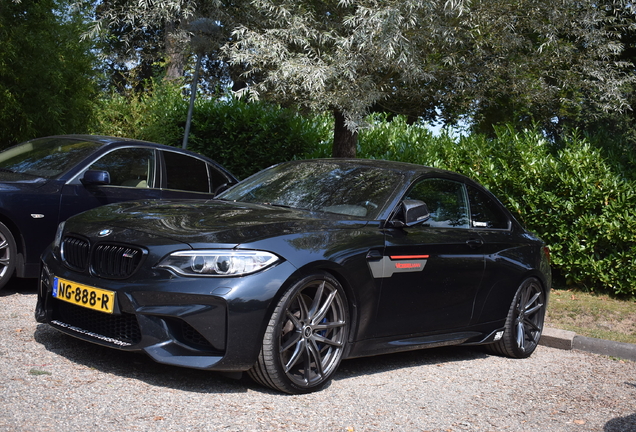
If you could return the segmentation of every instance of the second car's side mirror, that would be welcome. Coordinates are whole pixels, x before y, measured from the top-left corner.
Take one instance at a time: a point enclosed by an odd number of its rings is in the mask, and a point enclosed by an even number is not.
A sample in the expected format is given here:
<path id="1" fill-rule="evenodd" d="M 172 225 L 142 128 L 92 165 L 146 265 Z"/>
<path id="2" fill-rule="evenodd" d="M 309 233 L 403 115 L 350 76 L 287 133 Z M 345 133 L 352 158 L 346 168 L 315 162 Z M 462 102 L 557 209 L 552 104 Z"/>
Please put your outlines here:
<path id="1" fill-rule="evenodd" d="M 110 185 L 110 175 L 108 171 L 94 170 L 87 170 L 81 180 L 82 184 L 86 186 L 95 185 Z"/>
<path id="2" fill-rule="evenodd" d="M 403 200 L 400 204 L 400 208 L 396 215 L 390 223 L 393 227 L 400 228 L 406 226 L 412 226 L 425 221 L 430 218 L 430 214 L 426 204 L 422 201 L 418 200 Z"/>

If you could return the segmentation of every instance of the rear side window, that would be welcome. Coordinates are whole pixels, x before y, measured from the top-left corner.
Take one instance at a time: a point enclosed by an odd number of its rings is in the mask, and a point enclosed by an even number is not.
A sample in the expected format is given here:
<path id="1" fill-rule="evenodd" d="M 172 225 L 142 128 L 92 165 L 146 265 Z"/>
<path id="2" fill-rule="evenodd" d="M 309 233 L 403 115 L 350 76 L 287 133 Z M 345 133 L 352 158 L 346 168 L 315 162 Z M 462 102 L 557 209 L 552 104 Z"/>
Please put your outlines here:
<path id="1" fill-rule="evenodd" d="M 496 202 L 488 195 L 482 191 L 472 186 L 467 186 L 470 203 L 472 227 L 477 228 L 504 229 L 509 229 L 509 219 Z"/>
<path id="2" fill-rule="evenodd" d="M 167 181 L 166 185 L 167 189 L 209 193 L 210 191 L 210 184 L 207 165 L 204 161 L 185 155 L 173 152 L 163 152 L 166 167 Z"/>

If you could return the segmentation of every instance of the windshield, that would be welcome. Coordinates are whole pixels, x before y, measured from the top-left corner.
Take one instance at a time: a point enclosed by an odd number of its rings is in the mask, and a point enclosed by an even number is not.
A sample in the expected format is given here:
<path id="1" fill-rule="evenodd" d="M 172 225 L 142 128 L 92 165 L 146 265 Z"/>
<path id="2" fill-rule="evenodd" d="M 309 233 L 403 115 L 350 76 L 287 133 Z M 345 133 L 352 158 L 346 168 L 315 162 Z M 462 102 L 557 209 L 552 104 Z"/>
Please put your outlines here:
<path id="1" fill-rule="evenodd" d="M 218 197 L 221 199 L 274 205 L 343 214 L 366 219 L 375 219 L 380 211 L 403 180 L 403 175 L 398 171 L 374 167 L 345 161 L 320 160 L 279 165 L 265 170 L 245 180 Z"/>
<path id="2" fill-rule="evenodd" d="M 43 138 L 26 142 L 0 152 L 0 171 L 15 173 L 33 177 L 55 178 L 67 171 L 103 145 L 99 143 L 67 138 Z"/>

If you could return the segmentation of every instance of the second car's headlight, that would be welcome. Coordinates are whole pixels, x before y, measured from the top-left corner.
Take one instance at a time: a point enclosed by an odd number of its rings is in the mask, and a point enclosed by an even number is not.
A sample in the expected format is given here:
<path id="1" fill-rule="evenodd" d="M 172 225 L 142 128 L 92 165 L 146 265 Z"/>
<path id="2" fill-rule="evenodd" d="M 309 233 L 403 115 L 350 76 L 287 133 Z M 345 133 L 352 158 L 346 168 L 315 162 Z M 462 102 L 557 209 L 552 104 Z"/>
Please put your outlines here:
<path id="1" fill-rule="evenodd" d="M 63 235 L 64 232 L 65 222 L 61 222 L 58 226 L 54 239 L 52 247 L 55 251 L 59 251 L 60 248 Z"/>
<path id="2" fill-rule="evenodd" d="M 158 267 L 170 269 L 179 274 L 187 276 L 238 276 L 250 274 L 264 269 L 270 266 L 279 260 L 277 256 L 271 253 L 263 251 L 208 250 L 195 250 L 191 251 L 181 251 L 175 252 L 166 257 L 159 263 Z"/>

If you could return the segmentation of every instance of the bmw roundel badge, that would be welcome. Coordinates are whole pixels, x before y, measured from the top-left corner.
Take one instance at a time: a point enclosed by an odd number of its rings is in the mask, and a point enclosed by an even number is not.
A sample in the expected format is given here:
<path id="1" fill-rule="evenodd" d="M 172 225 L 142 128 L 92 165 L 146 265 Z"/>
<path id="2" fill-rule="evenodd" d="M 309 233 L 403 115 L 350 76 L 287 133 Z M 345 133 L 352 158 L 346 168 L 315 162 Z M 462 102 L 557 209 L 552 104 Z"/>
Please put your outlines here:
<path id="1" fill-rule="evenodd" d="M 112 229 L 104 229 L 100 231 L 98 235 L 101 237 L 104 237 L 110 235 L 112 233 Z"/>

